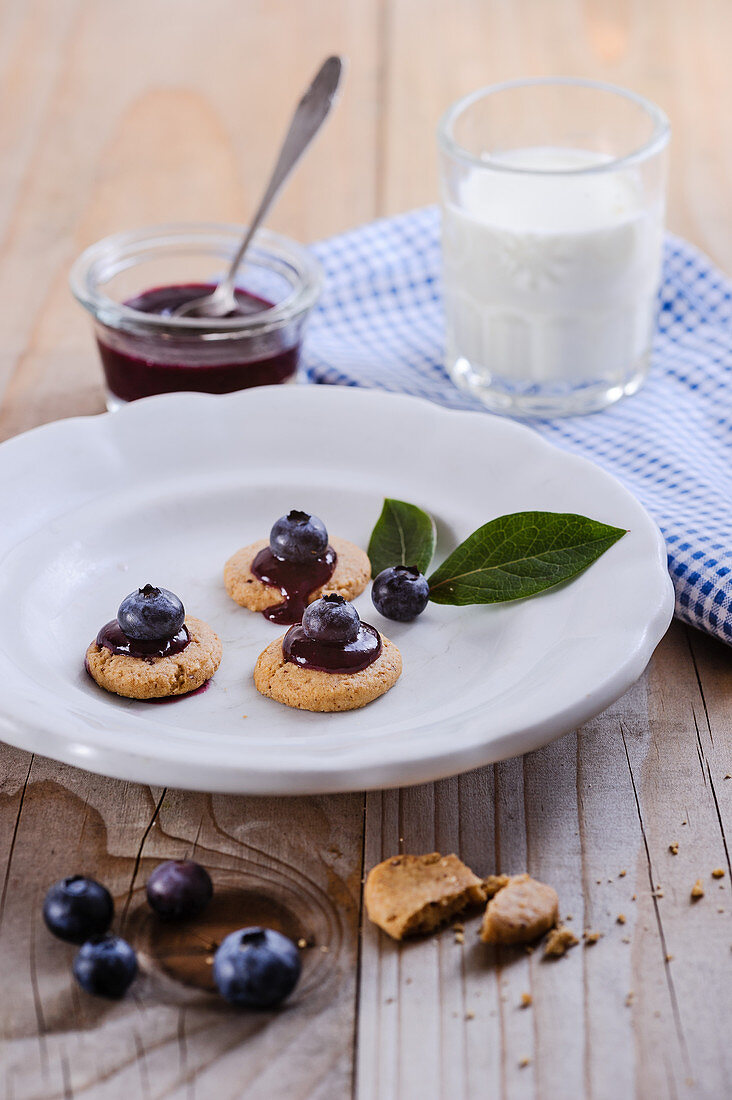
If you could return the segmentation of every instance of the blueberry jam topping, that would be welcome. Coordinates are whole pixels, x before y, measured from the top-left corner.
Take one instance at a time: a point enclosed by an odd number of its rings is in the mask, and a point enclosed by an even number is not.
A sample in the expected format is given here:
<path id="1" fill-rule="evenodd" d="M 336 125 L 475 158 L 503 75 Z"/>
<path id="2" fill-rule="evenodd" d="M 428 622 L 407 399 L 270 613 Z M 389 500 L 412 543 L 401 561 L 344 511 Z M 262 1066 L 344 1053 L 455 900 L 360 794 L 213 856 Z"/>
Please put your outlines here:
<path id="1" fill-rule="evenodd" d="M 100 629 L 96 639 L 96 644 L 107 649 L 114 654 L 122 654 L 150 661 L 155 658 L 175 655 L 185 649 L 191 640 L 187 629 L 184 625 L 172 638 L 147 641 L 137 641 L 129 638 L 122 630 L 117 620 L 113 619 Z"/>
<path id="2" fill-rule="evenodd" d="M 252 574 L 264 584 L 279 589 L 286 601 L 264 610 L 262 614 L 272 622 L 285 625 L 301 622 L 310 594 L 327 583 L 335 570 L 337 555 L 331 546 L 327 546 L 322 555 L 304 563 L 288 561 L 275 555 L 269 546 L 257 553 L 251 567 Z"/>
<path id="3" fill-rule="evenodd" d="M 299 339 L 286 326 L 263 337 L 243 331 L 221 340 L 208 340 L 177 333 L 128 334 L 123 344 L 111 329 L 101 329 L 105 335 L 97 341 L 109 390 L 122 401 L 131 401 L 154 394 L 181 391 L 196 391 L 220 394 L 262 385 L 286 382 L 293 377 L 297 369 L 300 351 Z M 215 284 L 195 284 L 154 287 L 126 301 L 125 305 L 140 312 L 168 317 L 180 306 L 214 291 Z M 271 309 L 274 303 L 237 287 L 235 311 L 228 316 L 246 317 Z"/>
<path id="4" fill-rule="evenodd" d="M 363 670 L 376 661 L 382 652 L 382 644 L 380 635 L 371 625 L 361 622 L 356 640 L 346 644 L 335 644 L 314 640 L 306 634 L 302 624 L 292 626 L 286 633 L 282 643 L 283 655 L 286 660 L 302 668 L 333 673 L 353 673 Z"/>

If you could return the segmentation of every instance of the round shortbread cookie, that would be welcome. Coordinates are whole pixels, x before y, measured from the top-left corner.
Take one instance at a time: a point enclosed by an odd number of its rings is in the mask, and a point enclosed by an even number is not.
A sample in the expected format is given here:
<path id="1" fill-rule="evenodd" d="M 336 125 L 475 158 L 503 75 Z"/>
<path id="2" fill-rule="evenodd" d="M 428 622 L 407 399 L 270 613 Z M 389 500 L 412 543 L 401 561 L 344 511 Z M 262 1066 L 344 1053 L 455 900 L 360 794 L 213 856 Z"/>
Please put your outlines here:
<path id="1" fill-rule="evenodd" d="M 219 666 L 222 655 L 222 646 L 218 637 L 208 624 L 198 619 L 187 616 L 185 620 L 191 639 L 189 643 L 180 653 L 170 656 L 147 659 L 114 653 L 92 641 L 86 652 L 86 664 L 91 677 L 105 690 L 125 697 L 142 700 L 187 694 L 196 689 L 213 676 Z"/>
<path id="2" fill-rule="evenodd" d="M 262 539 L 237 551 L 227 562 L 224 568 L 224 581 L 227 593 L 236 603 L 253 611 L 260 612 L 284 603 L 284 598 L 279 589 L 266 585 L 252 574 L 251 567 L 256 555 L 269 544 L 268 539 Z M 342 538 L 334 537 L 328 540 L 338 556 L 334 572 L 326 584 L 316 589 L 310 594 L 308 602 L 312 602 L 326 593 L 338 593 L 348 601 L 355 599 L 365 588 L 371 576 L 371 570 L 368 555 L 356 545 Z"/>
<path id="3" fill-rule="evenodd" d="M 357 709 L 366 705 L 385 693 L 396 683 L 403 669 L 400 650 L 382 634 L 382 651 L 376 661 L 361 671 L 346 674 L 326 672 L 303 668 L 285 660 L 282 648 L 283 636 L 272 642 L 260 655 L 254 668 L 254 683 L 260 693 L 290 707 L 317 712 L 333 712 Z"/>

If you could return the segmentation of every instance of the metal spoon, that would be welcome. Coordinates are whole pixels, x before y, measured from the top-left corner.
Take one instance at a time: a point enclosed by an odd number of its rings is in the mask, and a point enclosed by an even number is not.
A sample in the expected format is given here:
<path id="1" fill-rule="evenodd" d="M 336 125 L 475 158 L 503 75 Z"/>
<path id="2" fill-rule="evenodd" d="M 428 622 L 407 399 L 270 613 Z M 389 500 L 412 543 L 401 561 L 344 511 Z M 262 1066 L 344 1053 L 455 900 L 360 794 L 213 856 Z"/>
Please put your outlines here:
<path id="1" fill-rule="evenodd" d="M 230 265 L 228 272 L 211 294 L 194 299 L 177 308 L 173 313 L 173 317 L 191 316 L 216 318 L 225 316 L 236 309 L 235 288 L 236 274 L 252 239 L 285 181 L 319 130 L 332 107 L 342 72 L 342 60 L 337 56 L 331 56 L 324 62 L 297 106 L 280 151 L 278 159 L 258 209 L 253 217 L 240 247 Z"/>

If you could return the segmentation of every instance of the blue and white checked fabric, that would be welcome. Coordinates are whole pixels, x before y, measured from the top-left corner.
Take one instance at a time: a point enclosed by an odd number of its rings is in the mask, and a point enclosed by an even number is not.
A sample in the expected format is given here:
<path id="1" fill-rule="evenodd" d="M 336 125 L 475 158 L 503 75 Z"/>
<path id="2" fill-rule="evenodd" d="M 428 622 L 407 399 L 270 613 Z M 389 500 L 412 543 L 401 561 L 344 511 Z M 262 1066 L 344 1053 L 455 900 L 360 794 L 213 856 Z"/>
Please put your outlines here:
<path id="1" fill-rule="evenodd" d="M 581 454 L 617 476 L 642 502 L 658 522 L 666 538 L 678 616 L 732 644 L 732 283 L 701 253 L 685 241 L 667 237 L 660 314 L 650 377 L 639 394 L 605 411 L 584 417 L 538 422 L 534 427 L 561 447 Z M 327 275 L 326 292 L 310 323 L 304 358 L 305 374 L 311 382 L 360 386 L 415 394 L 453 408 L 477 409 L 481 403 L 454 387 L 442 365 L 443 320 L 440 289 L 439 214 L 433 207 L 369 224 L 314 246 Z"/>

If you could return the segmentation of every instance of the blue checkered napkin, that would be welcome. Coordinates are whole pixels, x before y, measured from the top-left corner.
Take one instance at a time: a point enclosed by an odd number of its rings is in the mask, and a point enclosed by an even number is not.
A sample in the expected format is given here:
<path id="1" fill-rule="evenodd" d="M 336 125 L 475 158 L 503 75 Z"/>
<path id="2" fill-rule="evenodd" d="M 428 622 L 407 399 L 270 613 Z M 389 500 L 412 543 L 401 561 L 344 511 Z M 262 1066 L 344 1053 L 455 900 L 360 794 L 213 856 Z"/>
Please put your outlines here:
<path id="1" fill-rule="evenodd" d="M 562 447 L 581 454 L 613 473 L 640 499 L 661 526 L 667 542 L 678 616 L 732 644 L 732 284 L 699 252 L 683 240 L 667 238 L 660 317 L 650 378 L 638 395 L 596 415 L 537 423 L 537 430 Z M 315 249 L 327 272 L 327 292 L 311 320 L 305 354 L 306 375 L 312 382 L 380 388 L 422 396 L 452 408 L 481 409 L 480 402 L 454 387 L 441 365 L 443 323 L 440 292 L 439 220 L 437 210 L 430 208 L 382 220 L 318 244 Z"/>

